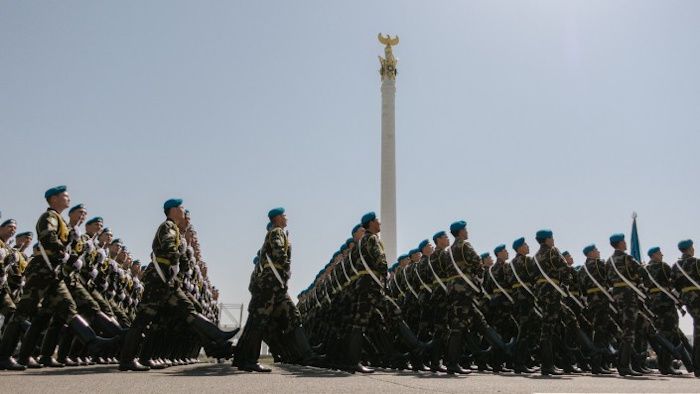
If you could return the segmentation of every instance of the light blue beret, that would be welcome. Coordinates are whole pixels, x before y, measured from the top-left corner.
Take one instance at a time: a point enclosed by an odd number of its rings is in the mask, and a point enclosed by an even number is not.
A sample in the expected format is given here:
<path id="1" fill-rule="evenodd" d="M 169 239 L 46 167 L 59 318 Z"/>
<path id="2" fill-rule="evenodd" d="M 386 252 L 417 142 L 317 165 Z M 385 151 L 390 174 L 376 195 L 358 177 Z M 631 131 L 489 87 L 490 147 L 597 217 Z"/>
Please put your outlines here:
<path id="1" fill-rule="evenodd" d="M 281 215 L 285 213 L 285 209 L 282 207 L 272 208 L 268 213 L 268 217 L 271 221 L 274 217 Z"/>
<path id="2" fill-rule="evenodd" d="M 92 218 L 86 222 L 86 225 L 88 225 L 99 222 L 103 222 L 103 218 L 98 216 Z"/>
<path id="3" fill-rule="evenodd" d="M 183 200 L 182 199 L 174 198 L 173 198 L 166 200 L 163 206 L 163 210 L 167 212 L 170 208 L 179 207 L 183 204 Z"/>
<path id="4" fill-rule="evenodd" d="M 625 240 L 625 235 L 621 233 L 617 233 L 612 235 L 608 238 L 611 244 L 616 244 L 624 240 Z"/>
<path id="5" fill-rule="evenodd" d="M 525 244 L 525 239 L 526 238 L 522 237 L 515 240 L 512 245 L 513 249 L 516 250 L 520 247 Z"/>
<path id="6" fill-rule="evenodd" d="M 505 244 L 501 244 L 497 246 L 496 246 L 494 250 L 494 254 L 497 254 L 506 249 L 506 248 Z"/>
<path id="7" fill-rule="evenodd" d="M 485 252 L 480 255 L 480 256 L 482 260 L 484 260 L 491 256 L 490 255 L 488 252 Z"/>
<path id="8" fill-rule="evenodd" d="M 661 251 L 660 247 L 656 246 L 651 248 L 650 248 L 647 253 L 649 257 L 651 257 L 656 253 Z"/>
<path id="9" fill-rule="evenodd" d="M 13 224 L 14 224 L 16 227 L 17 223 L 15 219 L 8 219 L 5 221 L 1 223 L 3 224 L 0 224 L 0 227 L 5 227 L 10 225 Z"/>
<path id="10" fill-rule="evenodd" d="M 680 251 L 684 251 L 688 249 L 693 246 L 693 241 L 689 239 L 681 241 L 678 243 L 678 247 Z"/>
<path id="11" fill-rule="evenodd" d="M 547 229 L 543 229 L 536 232 L 536 238 L 538 241 L 542 241 L 553 237 L 553 233 L 551 230 Z"/>
<path id="12" fill-rule="evenodd" d="M 589 253 L 597 249 L 596 245 L 594 244 L 590 244 L 583 248 L 582 253 L 587 256 Z"/>
<path id="13" fill-rule="evenodd" d="M 354 235 L 361 227 L 362 229 L 362 225 L 360 224 L 356 224 L 358 225 L 354 226 L 351 232 L 351 235 Z"/>
<path id="14" fill-rule="evenodd" d="M 80 203 L 81 204 L 78 204 L 69 209 L 69 214 L 75 211 L 76 210 L 80 209 L 84 209 L 85 208 L 84 204 Z"/>
<path id="15" fill-rule="evenodd" d="M 361 223 L 363 226 L 376 219 L 376 215 L 375 212 L 369 212 L 362 216 L 361 221 Z"/>
<path id="16" fill-rule="evenodd" d="M 439 231 L 433 235 L 433 241 L 436 242 L 438 241 L 436 240 L 447 235 L 445 231 Z"/>
<path id="17" fill-rule="evenodd" d="M 450 232 L 454 234 L 455 233 L 461 231 L 461 230 L 466 228 L 467 224 L 467 222 L 465 221 L 456 221 L 450 225 Z"/>
<path id="18" fill-rule="evenodd" d="M 56 186 L 46 190 L 45 195 L 44 194 L 46 200 L 47 199 L 53 196 L 67 191 L 67 187 L 64 185 L 59 185 L 61 186 Z"/>
<path id="19" fill-rule="evenodd" d="M 418 251 L 423 251 L 421 250 L 430 244 L 430 241 L 427 239 L 421 241 L 418 246 Z"/>

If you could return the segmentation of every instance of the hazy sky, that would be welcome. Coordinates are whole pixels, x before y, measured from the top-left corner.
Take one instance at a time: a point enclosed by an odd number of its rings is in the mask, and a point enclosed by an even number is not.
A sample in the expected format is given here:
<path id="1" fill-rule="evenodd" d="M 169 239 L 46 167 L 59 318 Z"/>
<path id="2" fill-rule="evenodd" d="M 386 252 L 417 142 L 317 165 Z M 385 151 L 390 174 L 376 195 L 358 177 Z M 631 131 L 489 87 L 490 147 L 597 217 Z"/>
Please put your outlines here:
<path id="1" fill-rule="evenodd" d="M 580 264 L 582 246 L 595 241 L 606 256 L 612 253 L 606 238 L 618 230 L 629 234 L 632 211 L 638 211 L 642 249 L 659 244 L 671 263 L 680 255 L 674 245 L 682 238 L 700 238 L 696 221 L 699 216 L 698 154 L 700 109 L 700 3 L 695 1 L 318 1 L 167 1 L 4 1 L 0 7 L 0 145 L 4 178 L 0 202 L 3 218 L 16 217 L 20 231 L 32 229 L 44 206 L 43 191 L 57 184 L 68 184 L 74 202 L 86 203 L 90 216 L 99 214 L 138 257 L 146 259 L 167 198 L 182 197 L 192 214 L 214 282 L 226 302 L 249 302 L 247 287 L 253 255 L 263 242 L 267 210 L 280 205 L 287 207 L 293 251 L 292 295 L 305 288 L 367 210 L 379 210 L 380 82 L 377 55 L 384 54 L 376 33 L 398 34 L 401 41 L 394 53 L 399 59 L 396 106 L 399 244 L 402 253 L 458 218 L 467 220 L 473 245 L 481 252 L 524 235 L 532 245 L 538 228 L 550 227 L 560 248 L 570 250 Z"/>

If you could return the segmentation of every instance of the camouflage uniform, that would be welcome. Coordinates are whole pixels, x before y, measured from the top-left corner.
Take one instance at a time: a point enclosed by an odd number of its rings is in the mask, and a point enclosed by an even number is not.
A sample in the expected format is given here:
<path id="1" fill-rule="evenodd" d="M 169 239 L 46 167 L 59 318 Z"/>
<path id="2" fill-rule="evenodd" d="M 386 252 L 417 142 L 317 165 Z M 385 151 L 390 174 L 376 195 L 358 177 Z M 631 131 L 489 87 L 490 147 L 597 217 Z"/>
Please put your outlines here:
<path id="1" fill-rule="evenodd" d="M 639 287 L 642 283 L 641 265 L 631 256 L 620 250 L 616 250 L 611 258 L 611 264 L 608 265 L 607 273 L 608 281 L 612 287 L 612 296 L 615 301 L 616 307 L 618 311 L 618 319 L 622 332 L 620 340 L 621 343 L 620 358 L 618 369 L 619 374 L 629 374 L 630 368 L 630 363 L 635 342 L 635 333 L 640 326 L 641 320 L 639 303 L 636 292 L 618 275 L 617 270 L 621 274 L 636 287 Z M 613 263 L 617 271 L 612 267 Z"/>
<path id="2" fill-rule="evenodd" d="M 587 315 L 592 327 L 592 339 L 593 343 L 596 348 L 607 348 L 611 337 L 611 331 L 612 323 L 610 315 L 610 301 L 600 288 L 599 289 L 588 274 L 588 273 L 600 284 L 603 289 L 607 291 L 610 288 L 608 280 L 605 261 L 599 259 L 587 258 L 585 266 L 588 271 L 587 274 L 583 267 L 579 273 L 579 280 L 581 292 L 585 295 L 587 303 Z M 591 362 L 594 374 L 601 372 L 602 357 L 598 354 L 594 354 Z"/>
<path id="3" fill-rule="evenodd" d="M 16 308 L 13 300 L 9 277 L 10 277 L 9 272 L 16 263 L 17 258 L 16 253 L 12 248 L 6 245 L 4 241 L 0 240 L 0 313 L 4 316 L 6 320 L 15 312 Z"/>
<path id="4" fill-rule="evenodd" d="M 696 283 L 700 283 L 700 260 L 684 253 L 672 270 L 671 275 L 673 286 L 681 295 L 681 300 L 689 313 L 693 319 L 693 363 L 695 367 L 695 376 L 700 377 L 700 346 L 700 307 L 700 289 L 690 282 L 680 270 L 677 265 L 680 265 L 684 270 Z"/>
<path id="5" fill-rule="evenodd" d="M 539 336 L 539 327 L 541 318 L 537 315 L 535 307 L 535 299 L 518 280 L 518 276 L 534 293 L 533 283 L 537 268 L 532 257 L 526 256 L 518 253 L 513 259 L 506 272 L 507 283 L 509 283 L 512 290 L 512 296 L 515 302 L 514 313 L 518 326 L 518 337 L 516 343 L 515 359 L 516 369 L 522 369 L 529 364 L 531 348 L 538 342 Z"/>

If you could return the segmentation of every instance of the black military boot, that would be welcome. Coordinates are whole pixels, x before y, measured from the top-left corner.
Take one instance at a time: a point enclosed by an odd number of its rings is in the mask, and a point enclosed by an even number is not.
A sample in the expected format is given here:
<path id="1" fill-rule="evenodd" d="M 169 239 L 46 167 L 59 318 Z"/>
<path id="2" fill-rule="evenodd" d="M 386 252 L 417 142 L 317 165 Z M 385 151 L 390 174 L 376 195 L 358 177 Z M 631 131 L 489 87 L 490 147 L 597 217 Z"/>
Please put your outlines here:
<path id="1" fill-rule="evenodd" d="M 142 346 L 138 361 L 142 366 L 145 366 L 151 369 L 162 369 L 166 368 L 166 366 L 153 360 L 153 354 L 155 343 L 153 336 L 147 334 Z"/>
<path id="2" fill-rule="evenodd" d="M 88 354 L 93 355 L 98 355 L 113 348 L 118 342 L 118 338 L 106 339 L 97 335 L 87 323 L 80 315 L 77 315 L 69 321 L 68 326 L 72 329 L 76 336 L 87 348 Z"/>
<path id="3" fill-rule="evenodd" d="M 362 373 L 372 373 L 376 371 L 372 368 L 367 367 L 361 364 L 363 340 L 364 340 L 361 328 L 353 328 L 348 339 L 347 346 L 347 364 L 341 369 L 347 372 L 353 373 L 357 372 Z"/>
<path id="4" fill-rule="evenodd" d="M 7 370 L 22 371 L 26 369 L 26 367 L 16 362 L 12 355 L 22 331 L 20 323 L 13 317 L 5 327 L 2 339 L 0 341 L 0 370 Z"/>
<path id="5" fill-rule="evenodd" d="M 621 345 L 619 361 L 617 367 L 619 376 L 642 376 L 642 374 L 638 372 L 633 370 L 630 366 L 632 353 L 632 345 L 626 342 Z"/>
<path id="6" fill-rule="evenodd" d="M 303 327 L 298 325 L 293 332 L 296 348 L 300 354 L 301 358 L 299 365 L 315 366 L 323 362 L 323 357 L 320 356 L 314 353 L 308 341 L 308 339 Z"/>
<path id="7" fill-rule="evenodd" d="M 700 378 L 700 344 L 700 335 L 695 334 L 694 336 L 693 343 L 694 344 L 693 349 L 693 358 L 694 374 L 696 378 Z M 697 334 L 697 328 L 695 331 L 696 331 Z"/>
<path id="8" fill-rule="evenodd" d="M 58 342 L 60 333 L 63 329 L 63 324 L 56 323 L 52 322 L 45 334 L 42 342 L 40 363 L 46 367 L 57 368 L 62 368 L 66 366 L 62 363 L 58 362 L 53 356 Z"/>
<path id="9" fill-rule="evenodd" d="M 535 370 L 528 367 L 527 361 L 530 357 L 529 350 L 527 345 L 521 335 L 518 335 L 517 339 L 516 339 L 513 358 L 514 358 L 514 367 L 513 369 L 516 374 L 531 374 L 535 372 Z"/>
<path id="10" fill-rule="evenodd" d="M 75 337 L 73 333 L 64 326 L 64 330 L 62 330 L 62 335 L 58 346 L 57 355 L 57 361 L 64 364 L 67 367 L 74 367 L 80 364 L 74 360 L 69 356 L 72 343 Z"/>
<path id="11" fill-rule="evenodd" d="M 35 350 L 36 345 L 41 335 L 41 333 L 48 326 L 51 316 L 46 314 L 38 314 L 32 319 L 32 323 L 22 339 L 17 361 L 22 364 L 31 369 L 36 369 L 43 368 L 43 365 L 36 361 L 32 355 Z"/>
<path id="12" fill-rule="evenodd" d="M 232 331 L 221 331 L 211 320 L 200 314 L 196 314 L 190 323 L 189 323 L 193 330 L 200 335 L 205 337 L 208 341 L 219 343 L 225 342 L 234 337 L 241 328 L 237 328 Z"/>
<path id="13" fill-rule="evenodd" d="M 447 372 L 447 368 L 443 365 L 441 361 L 444 351 L 444 337 L 442 331 L 436 331 L 433 338 L 432 343 L 432 347 L 430 353 L 430 368 L 431 372 L 435 373 L 442 372 Z"/>
<path id="14" fill-rule="evenodd" d="M 592 374 L 597 375 L 608 375 L 612 374 L 612 372 L 602 367 L 603 356 L 600 352 L 596 352 L 591 355 L 591 370 Z"/>
<path id="15" fill-rule="evenodd" d="M 479 330 L 483 336 L 492 347 L 496 348 L 500 351 L 507 357 L 512 357 L 515 342 L 513 339 L 510 344 L 506 344 L 498 333 L 490 326 L 486 325 Z"/>
<path id="16" fill-rule="evenodd" d="M 462 333 L 458 331 L 452 331 L 449 338 L 447 348 L 447 374 L 467 374 L 471 373 L 471 370 L 462 368 L 459 363 L 462 353 L 463 348 L 463 344 Z"/>
<path id="17" fill-rule="evenodd" d="M 251 329 L 247 327 L 244 331 L 238 343 L 232 364 L 242 371 L 267 373 L 271 372 L 271 369 L 260 364 L 258 362 L 262 340 L 262 332 L 255 329 Z"/>
<path id="18" fill-rule="evenodd" d="M 552 344 L 550 341 L 540 342 L 540 348 L 541 368 L 540 372 L 542 376 L 559 375 L 563 375 L 562 371 L 554 367 Z"/>
<path id="19" fill-rule="evenodd" d="M 111 318 L 101 311 L 96 313 L 92 321 L 97 329 L 106 334 L 108 338 L 120 336 L 124 336 L 128 332 L 128 328 L 122 328 L 116 320 L 117 319 Z"/>
<path id="20" fill-rule="evenodd" d="M 670 353 L 666 351 L 662 351 L 657 354 L 657 360 L 658 368 L 659 372 L 663 375 L 682 375 L 683 373 L 673 367 L 673 359 Z"/>
<path id="21" fill-rule="evenodd" d="M 135 357 L 138 349 L 143 329 L 140 325 L 133 325 L 125 335 L 119 360 L 119 371 L 148 371 L 150 368 L 138 362 Z"/>

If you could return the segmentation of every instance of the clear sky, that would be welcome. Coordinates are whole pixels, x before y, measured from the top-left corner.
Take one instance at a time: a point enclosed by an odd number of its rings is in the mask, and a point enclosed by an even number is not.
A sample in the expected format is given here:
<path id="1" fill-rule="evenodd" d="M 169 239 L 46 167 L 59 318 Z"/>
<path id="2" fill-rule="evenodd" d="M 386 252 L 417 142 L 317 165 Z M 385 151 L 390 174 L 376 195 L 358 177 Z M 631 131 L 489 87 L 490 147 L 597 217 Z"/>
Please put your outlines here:
<path id="1" fill-rule="evenodd" d="M 45 204 L 42 193 L 50 186 L 68 184 L 74 202 L 86 203 L 90 215 L 100 215 L 139 258 L 147 258 L 165 198 L 182 197 L 192 213 L 214 281 L 226 302 L 249 302 L 247 287 L 253 256 L 263 241 L 267 210 L 280 205 L 287 207 L 293 251 L 292 295 L 305 288 L 367 210 L 379 210 L 380 82 L 377 55 L 384 53 L 375 36 L 380 32 L 400 35 L 396 107 L 399 244 L 402 253 L 458 218 L 468 220 L 471 240 L 479 252 L 524 235 L 532 245 L 536 229 L 550 227 L 560 248 L 570 250 L 580 264 L 582 246 L 595 241 L 605 256 L 611 253 L 606 237 L 618 230 L 629 234 L 633 210 L 638 212 L 642 249 L 659 244 L 671 263 L 680 255 L 675 245 L 680 238 L 700 238 L 696 219 L 700 217 L 697 146 L 700 141 L 700 3 L 693 1 L 298 1 L 167 1 L 4 1 L 0 7 L 0 145 L 4 177 L 0 202 L 3 218 L 16 217 L 20 231 L 32 229 Z"/>

